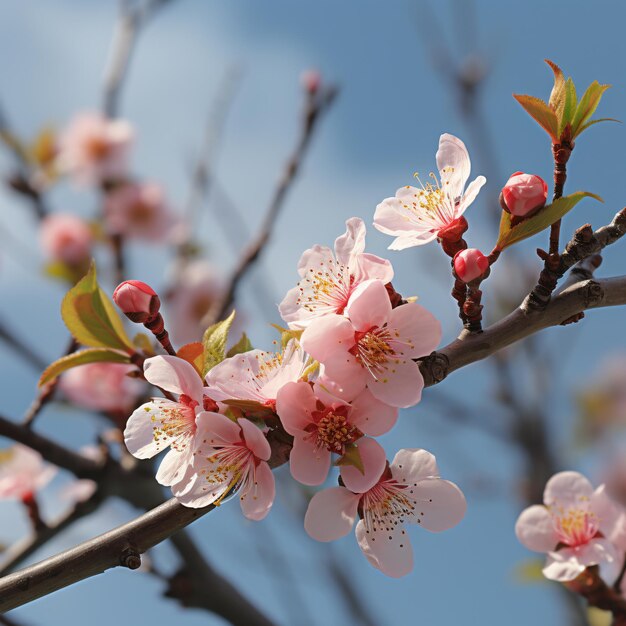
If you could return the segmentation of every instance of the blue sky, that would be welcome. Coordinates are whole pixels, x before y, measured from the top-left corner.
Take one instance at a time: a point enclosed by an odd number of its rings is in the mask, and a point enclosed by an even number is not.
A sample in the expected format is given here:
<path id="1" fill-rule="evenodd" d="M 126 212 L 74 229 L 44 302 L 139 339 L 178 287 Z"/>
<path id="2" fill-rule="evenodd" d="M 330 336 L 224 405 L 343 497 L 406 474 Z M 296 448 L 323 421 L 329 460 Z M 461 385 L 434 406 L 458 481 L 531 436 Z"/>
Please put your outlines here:
<path id="1" fill-rule="evenodd" d="M 488 250 L 493 242 L 493 227 L 487 223 L 487 199 L 496 195 L 512 171 L 523 170 L 550 178 L 551 157 L 547 137 L 510 97 L 514 91 L 547 97 L 551 83 L 546 57 L 558 62 L 582 90 L 594 79 L 614 84 L 603 100 L 601 114 L 626 120 L 624 5 L 620 2 L 559 2 L 431 2 L 453 52 L 460 61 L 476 45 L 491 69 L 481 100 L 497 150 L 497 171 L 491 173 L 472 150 L 471 136 L 443 79 L 434 69 L 423 36 L 428 31 L 439 41 L 422 3 L 397 0 L 299 3 L 282 0 L 223 2 L 175 0 L 148 26 L 140 41 L 121 103 L 122 113 L 138 127 L 135 171 L 164 183 L 174 204 L 184 203 L 192 162 L 200 146 L 207 113 L 231 68 L 240 68 L 242 76 L 216 165 L 219 182 L 243 213 L 251 231 L 258 225 L 295 138 L 301 104 L 299 74 L 311 66 L 342 88 L 339 99 L 318 132 L 300 178 L 291 193 L 265 257 L 243 288 L 262 278 L 276 303 L 296 279 L 296 263 L 302 251 L 314 243 L 330 244 L 353 214 L 371 222 L 375 205 L 418 172 L 431 171 L 439 135 L 449 131 L 465 139 L 473 159 L 473 176 L 486 173 L 489 181 L 470 213 L 470 244 Z M 439 417 L 426 392 L 424 403 L 403 415 L 397 428 L 382 440 L 392 456 L 399 447 L 425 447 L 437 455 L 442 473 L 465 489 L 469 501 L 468 516 L 458 528 L 438 536 L 414 530 L 415 572 L 401 581 L 389 580 L 367 565 L 350 536 L 331 548 L 346 564 L 378 624 L 392 625 L 408 619 L 427 625 L 558 623 L 563 609 L 549 585 L 519 585 L 513 573 L 516 564 L 530 556 L 516 541 L 512 528 L 521 507 L 516 499 L 521 461 L 515 451 L 472 429 L 462 429 Z M 102 74 L 115 16 L 115 3 L 92 0 L 10 0 L 0 5 L 0 100 L 17 131 L 31 137 L 46 122 L 62 126 L 75 111 L 100 105 Z M 322 567 L 327 548 L 307 538 L 286 498 L 279 495 L 276 509 L 259 530 L 232 505 L 204 518 L 191 529 L 212 562 L 282 625 L 295 623 L 283 599 L 290 590 L 261 546 L 271 541 L 283 552 L 312 624 L 342 625 L 351 623 Z M 33 219 L 25 206 L 1 190 L 2 224 L 27 250 L 18 260 L 10 247 L 0 251 L 0 315 L 50 359 L 57 357 L 67 341 L 57 310 L 64 290 L 40 278 Z M 141 574 L 116 570 L 39 601 L 14 613 L 28 624 L 109 623 L 112 598 L 124 611 L 121 623 L 182 621 L 182 609 L 160 596 L 161 583 Z M 564 220 L 564 234 L 588 220 L 596 227 L 608 222 L 623 203 L 623 126 L 605 124 L 580 137 L 570 165 L 567 189 L 598 192 L 606 204 L 585 201 Z M 567 394 L 590 375 L 605 353 L 624 349 L 624 340 L 611 331 L 623 323 L 623 311 L 593 311 L 581 326 L 545 332 L 546 345 L 569 350 L 559 364 L 559 385 L 552 409 L 558 442 L 567 440 L 572 414 Z M 433 246 L 401 253 L 385 251 L 390 239 L 371 228 L 368 249 L 393 260 L 401 292 L 414 294 L 444 322 L 444 342 L 459 330 L 447 276 L 448 261 Z M 26 408 L 36 380 L 35 374 L 4 349 L 0 354 L 4 412 L 17 416 Z M 76 412 L 50 411 L 41 421 L 41 430 L 77 446 L 90 442 L 99 427 Z M 444 385 L 446 390 L 467 404 L 490 394 L 492 369 L 479 365 L 454 374 Z M 130 518 L 134 512 L 112 502 L 101 519 L 87 519 L 48 548 L 51 553 Z M 227 271 L 237 258 L 220 233 L 214 212 L 221 209 L 214 199 L 199 228 L 213 259 Z M 130 251 L 135 278 L 161 284 L 167 261 L 145 245 Z M 56 209 L 90 213 L 96 198 L 63 185 L 53 196 Z M 0 541 L 9 541 L 24 531 L 18 509 L 2 504 Z M 268 348 L 271 337 L 266 321 L 249 315 L 254 345 Z M 606 252 L 603 274 L 623 273 L 623 252 L 616 246 Z M 173 552 L 165 546 L 155 556 L 165 569 L 175 567 Z M 183 623 L 213 624 L 204 613 L 190 611 Z M 490 281 L 515 281 L 497 265 Z M 531 260 L 537 241 L 521 246 Z M 50 496 L 46 502 L 51 512 L 59 507 Z M 254 310 L 253 297 L 246 295 L 243 303 Z"/>

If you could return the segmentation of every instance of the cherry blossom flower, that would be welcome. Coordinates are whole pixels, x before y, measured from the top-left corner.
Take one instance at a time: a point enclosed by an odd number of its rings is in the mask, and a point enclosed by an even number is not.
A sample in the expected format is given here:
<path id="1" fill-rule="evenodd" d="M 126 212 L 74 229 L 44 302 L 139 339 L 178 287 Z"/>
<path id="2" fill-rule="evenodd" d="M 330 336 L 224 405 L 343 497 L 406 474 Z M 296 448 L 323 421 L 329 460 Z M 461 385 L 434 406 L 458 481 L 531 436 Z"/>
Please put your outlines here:
<path id="1" fill-rule="evenodd" d="M 211 369 L 206 377 L 208 393 L 216 401 L 242 400 L 256 402 L 274 411 L 278 392 L 287 382 L 297 382 L 303 375 L 307 361 L 307 356 L 298 342 L 293 338 L 288 343 L 282 353 L 265 352 L 257 349 L 228 358 Z"/>
<path id="2" fill-rule="evenodd" d="M 325 403 L 319 398 L 310 383 L 303 382 L 287 383 L 278 391 L 276 409 L 285 430 L 294 437 L 293 448 L 290 455 L 290 467 L 292 476 L 301 483 L 308 485 L 321 485 L 329 473 L 332 453 L 343 456 L 347 450 L 356 446 L 363 468 L 363 472 L 353 465 L 341 465 L 341 476 L 346 487 L 355 492 L 365 491 L 375 485 L 386 464 L 386 453 L 376 441 L 362 435 L 380 436 L 392 428 L 397 418 L 398 410 L 376 400 L 366 389 L 350 404 L 336 397 L 333 402 Z"/>
<path id="3" fill-rule="evenodd" d="M 224 289 L 224 283 L 216 267 L 212 264 L 204 260 L 197 260 L 187 264 L 176 276 L 175 283 L 167 299 L 169 331 L 174 341 L 182 344 L 200 340 L 207 325 L 203 320 L 215 305 L 222 300 Z"/>
<path id="4" fill-rule="evenodd" d="M 0 451 L 0 499 L 19 499 L 23 501 L 31 500 L 35 493 L 47 485 L 55 475 L 57 471 L 54 467 L 45 463 L 39 453 L 28 447 L 20 444 L 16 444 L 11 447 Z"/>
<path id="5" fill-rule="evenodd" d="M 108 119 L 97 112 L 85 112 L 76 115 L 60 138 L 58 162 L 60 170 L 72 174 L 80 184 L 96 184 L 125 177 L 128 167 L 128 155 L 133 136 L 132 126 L 126 121 Z"/>
<path id="6" fill-rule="evenodd" d="M 589 566 L 599 564 L 608 565 L 609 577 L 616 575 L 621 563 L 618 551 L 623 552 L 626 548 L 626 512 L 612 501 L 606 493 L 603 485 L 594 490 L 587 478 L 576 472 L 568 471 L 555 474 L 546 485 L 544 493 L 544 506 L 534 505 L 525 509 L 517 520 L 515 531 L 520 542 L 532 551 L 547 553 L 547 560 L 543 572 L 546 578 L 559 581 L 573 580 Z"/>
<path id="7" fill-rule="evenodd" d="M 40 230 L 40 241 L 43 252 L 50 259 L 54 261 L 60 261 L 71 266 L 78 266 L 90 258 L 93 241 L 93 235 L 88 223 L 76 216 L 69 214 L 55 214 L 47 216 L 42 220 Z"/>
<path id="8" fill-rule="evenodd" d="M 347 317 L 337 316 L 328 316 L 316 320 L 307 327 L 301 337 L 302 346 L 312 357 L 324 364 L 326 375 L 340 384 L 345 380 L 353 388 L 358 384 L 362 390 L 366 386 L 378 400 L 395 407 L 409 407 L 420 401 L 424 380 L 414 359 L 428 354 L 436 348 L 441 338 L 441 326 L 431 313 L 417 303 L 408 303 L 392 309 L 384 284 L 380 281 L 374 280 L 360 284 L 351 297 L 346 310 Z"/>
<path id="9" fill-rule="evenodd" d="M 342 314 L 351 295 L 359 284 L 368 279 L 378 279 L 386 283 L 393 279 L 393 269 L 390 262 L 374 255 L 364 253 L 366 229 L 363 221 L 359 218 L 353 217 L 346 221 L 346 233 L 336 239 L 333 253 L 328 247 L 317 245 L 303 253 L 298 265 L 298 272 L 301 278 L 297 286 L 289 291 L 279 306 L 281 317 L 288 323 L 290 328 L 299 329 L 305 328 L 313 320 L 329 314 Z"/>
<path id="10" fill-rule="evenodd" d="M 119 363 L 92 363 L 72 368 L 63 374 L 60 381 L 60 388 L 70 401 L 77 405 L 91 410 L 127 413 L 134 406 L 137 399 L 145 388 L 144 383 L 140 380 L 126 376 L 130 372 L 136 370 L 135 366 Z"/>
<path id="11" fill-rule="evenodd" d="M 200 508 L 211 504 L 218 505 L 229 495 L 238 493 L 243 514 L 250 520 L 261 520 L 268 514 L 275 496 L 275 483 L 273 474 L 267 462 L 271 454 L 271 448 L 262 431 L 249 420 L 240 417 L 236 422 L 221 414 L 208 412 L 198 417 L 198 445 L 193 457 L 193 464 L 188 471 L 190 478 L 189 482 L 183 481 L 173 488 L 174 495 L 185 507 Z"/>
<path id="12" fill-rule="evenodd" d="M 305 516 L 305 528 L 308 534 L 316 540 L 326 542 L 341 538 L 350 532 L 358 514 L 360 518 L 356 526 L 356 536 L 359 546 L 370 563 L 385 574 L 394 577 L 402 577 L 413 569 L 413 558 L 410 539 L 404 528 L 405 523 L 417 524 L 430 532 L 440 532 L 456 526 L 465 515 L 466 503 L 463 493 L 455 484 L 440 478 L 435 458 L 430 452 L 418 449 L 402 449 L 396 455 L 393 461 L 373 487 L 364 493 L 354 493 L 344 487 L 336 487 L 321 491 L 312 498 Z"/>
<path id="13" fill-rule="evenodd" d="M 189 480 L 186 471 L 192 461 L 197 437 L 197 421 L 206 409 L 214 409 L 217 404 L 204 395 L 202 380 L 192 365 L 186 361 L 174 356 L 165 355 L 146 359 L 144 366 L 144 375 L 147 381 L 154 385 L 179 396 L 178 401 L 156 398 L 136 409 L 129 418 L 124 433 L 125 443 L 131 454 L 140 459 L 151 458 L 168 448 L 169 450 L 161 462 L 156 475 L 157 482 L 165 486 L 172 486 L 182 480 Z"/>
<path id="14" fill-rule="evenodd" d="M 440 232 L 451 227 L 463 214 L 476 197 L 480 189 L 486 182 L 485 176 L 479 176 L 464 190 L 470 173 L 470 159 L 464 143 L 454 135 L 444 134 L 440 137 L 436 160 L 441 182 L 431 172 L 432 183 L 420 183 L 420 187 L 406 186 L 399 189 L 394 197 L 383 200 L 376 208 L 373 225 L 381 232 L 396 237 L 388 249 L 399 250 L 428 243 L 439 237 Z"/>
<path id="15" fill-rule="evenodd" d="M 163 240 L 170 232 L 175 222 L 174 217 L 166 203 L 163 188 L 155 183 L 125 183 L 111 190 L 106 196 L 104 207 L 105 222 L 110 233 L 124 235 L 125 237 L 146 239 L 150 241 Z"/>

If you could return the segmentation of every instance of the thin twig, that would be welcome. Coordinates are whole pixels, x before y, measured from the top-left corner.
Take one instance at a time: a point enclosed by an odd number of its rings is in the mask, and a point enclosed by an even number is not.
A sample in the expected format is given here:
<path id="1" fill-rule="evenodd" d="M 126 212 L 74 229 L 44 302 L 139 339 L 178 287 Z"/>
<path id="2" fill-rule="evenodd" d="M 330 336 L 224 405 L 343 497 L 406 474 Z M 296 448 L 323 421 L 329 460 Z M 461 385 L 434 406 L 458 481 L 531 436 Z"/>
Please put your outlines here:
<path id="1" fill-rule="evenodd" d="M 0 320 L 0 340 L 4 341 L 8 347 L 12 349 L 39 373 L 41 373 L 48 365 L 47 361 L 37 354 L 17 336 L 15 332 L 11 330 Z"/>

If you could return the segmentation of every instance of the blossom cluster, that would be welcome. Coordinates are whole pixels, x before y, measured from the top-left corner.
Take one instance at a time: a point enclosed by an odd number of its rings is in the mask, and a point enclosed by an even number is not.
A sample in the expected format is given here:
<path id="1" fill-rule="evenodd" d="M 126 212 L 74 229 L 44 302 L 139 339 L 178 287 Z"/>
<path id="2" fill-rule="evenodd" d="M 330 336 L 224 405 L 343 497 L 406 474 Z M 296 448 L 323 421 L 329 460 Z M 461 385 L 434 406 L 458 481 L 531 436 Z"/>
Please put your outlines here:
<path id="1" fill-rule="evenodd" d="M 416 359 L 432 352 L 441 340 L 441 325 L 428 310 L 414 302 L 399 301 L 390 285 L 394 273 L 389 261 L 365 252 L 366 225 L 357 217 L 346 222 L 346 232 L 335 241 L 334 250 L 319 244 L 304 252 L 298 266 L 300 282 L 288 292 L 278 309 L 288 328 L 283 330 L 284 347 L 278 354 L 255 349 L 236 354 L 213 366 L 203 379 L 192 363 L 173 355 L 149 357 L 144 363 L 145 380 L 168 393 L 168 398 L 156 398 L 134 410 L 123 432 L 128 450 L 138 458 L 149 458 L 167 450 L 155 476 L 186 507 L 217 505 L 237 493 L 244 516 L 259 521 L 269 513 L 275 494 L 271 447 L 267 437 L 276 419 L 293 441 L 289 463 L 292 477 L 306 486 L 323 485 L 335 465 L 339 468 L 339 486 L 320 491 L 311 501 L 305 520 L 305 529 L 314 538 L 326 542 L 347 534 L 358 516 L 356 539 L 370 563 L 390 576 L 403 576 L 412 569 L 412 555 L 403 524 L 416 523 L 435 533 L 456 525 L 464 515 L 466 504 L 459 487 L 441 478 L 433 455 L 421 449 L 401 449 L 390 464 L 377 438 L 390 430 L 396 422 L 399 408 L 418 404 L 424 384 Z"/>

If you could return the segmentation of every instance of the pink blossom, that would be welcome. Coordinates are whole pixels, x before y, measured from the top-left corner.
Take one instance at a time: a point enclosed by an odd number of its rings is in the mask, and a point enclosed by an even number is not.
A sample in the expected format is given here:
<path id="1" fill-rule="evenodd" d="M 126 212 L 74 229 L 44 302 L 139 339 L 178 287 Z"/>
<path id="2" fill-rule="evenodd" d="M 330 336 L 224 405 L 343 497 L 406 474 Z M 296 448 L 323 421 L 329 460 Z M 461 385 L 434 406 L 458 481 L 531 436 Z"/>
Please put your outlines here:
<path id="1" fill-rule="evenodd" d="M 540 176 L 516 172 L 511 176 L 502 190 L 502 198 L 508 210 L 512 215 L 520 217 L 529 217 L 539 209 L 545 205 L 547 197 L 548 189 L 546 182 Z"/>
<path id="2" fill-rule="evenodd" d="M 99 184 L 105 181 L 116 180 L 125 177 L 128 167 L 128 155 L 133 136 L 132 126 L 125 120 L 111 120 L 95 112 L 85 112 L 76 115 L 60 138 L 58 163 L 61 170 L 73 175 L 77 181 L 83 184 Z"/>
<path id="3" fill-rule="evenodd" d="M 576 472 L 568 471 L 555 474 L 547 483 L 544 493 L 544 506 L 534 505 L 524 510 L 517 521 L 515 529 L 519 541 L 532 551 L 547 553 L 547 560 L 543 572 L 547 579 L 562 581 L 573 580 L 589 566 L 598 564 L 609 565 L 609 571 L 622 565 L 617 551 L 623 552 L 626 548 L 626 514 L 607 494 L 603 485 L 594 490 L 587 478 Z"/>
<path id="4" fill-rule="evenodd" d="M 353 526 L 358 513 L 360 519 L 356 526 L 356 535 L 359 546 L 370 563 L 385 574 L 394 577 L 402 577 L 413 569 L 413 558 L 410 539 L 404 528 L 405 523 L 417 524 L 431 532 L 440 532 L 456 526 L 465 514 L 466 502 L 462 492 L 455 484 L 440 478 L 435 457 L 425 450 L 413 449 L 402 449 L 396 455 L 388 469 L 384 471 L 375 485 L 364 493 L 354 493 L 344 487 L 329 488 L 318 493 L 311 500 L 305 518 L 305 529 L 310 536 L 319 541 L 327 542 L 346 536 Z"/>
<path id="5" fill-rule="evenodd" d="M 134 405 L 137 399 L 145 389 L 144 383 L 140 380 L 126 376 L 129 372 L 137 370 L 135 366 L 121 363 L 103 363 L 85 364 L 71 369 L 63 374 L 60 381 L 60 387 L 63 392 L 72 403 L 90 410 L 127 413 Z"/>
<path id="6" fill-rule="evenodd" d="M 133 321 L 139 323 L 144 323 L 153 319 L 159 311 L 160 305 L 160 301 L 156 293 L 149 285 L 137 280 L 129 280 L 123 282 L 118 285 L 113 294 L 113 300 L 122 311 Z"/>
<path id="7" fill-rule="evenodd" d="M 454 135 L 444 134 L 440 137 L 436 158 L 441 184 L 432 172 L 430 176 L 434 183 L 420 183 L 421 187 L 406 186 L 399 189 L 394 197 L 383 200 L 376 208 L 373 225 L 381 232 L 397 237 L 388 249 L 399 250 L 428 243 L 438 237 L 441 231 L 450 227 L 458 220 L 473 201 L 486 181 L 484 176 L 477 177 L 465 191 L 465 185 L 470 175 L 470 159 L 464 143 Z"/>
<path id="8" fill-rule="evenodd" d="M 201 340 L 203 333 L 206 329 L 207 325 L 203 320 L 215 305 L 220 302 L 223 296 L 224 286 L 223 281 L 216 267 L 204 260 L 198 260 L 187 264 L 184 268 L 176 277 L 175 283 L 168 298 L 168 325 L 171 336 L 175 342 L 182 344 Z"/>
<path id="9" fill-rule="evenodd" d="M 161 186 L 155 183 L 125 183 L 111 190 L 106 196 L 104 207 L 104 216 L 109 232 L 131 238 L 139 238 L 151 241 L 162 240 L 168 235 L 174 224 L 174 217 L 165 201 L 164 192 Z"/>
<path id="10" fill-rule="evenodd" d="M 35 493 L 47 485 L 57 472 L 56 468 L 44 463 L 40 454 L 29 447 L 20 444 L 16 444 L 11 447 L 0 451 L 0 499 L 15 499 L 28 500 L 32 498 Z"/>
<path id="11" fill-rule="evenodd" d="M 331 402 L 323 402 L 308 382 L 287 383 L 279 390 L 276 402 L 276 410 L 286 431 L 295 437 L 290 457 L 290 467 L 293 478 L 306 485 L 321 485 L 329 473 L 332 452 L 343 457 L 347 450 L 356 447 L 363 467 L 363 473 L 353 465 L 342 465 L 341 476 L 346 487 L 355 492 L 365 491 L 375 484 L 383 471 L 386 461 L 385 452 L 377 442 L 363 435 L 379 436 L 390 430 L 395 423 L 399 411 L 377 400 L 366 389 L 351 404 L 336 398 Z"/>
<path id="12" fill-rule="evenodd" d="M 298 272 L 301 278 L 297 286 L 289 291 L 279 307 L 281 317 L 289 324 L 290 328 L 304 328 L 313 320 L 329 314 L 342 314 L 351 295 L 359 284 L 368 279 L 378 279 L 386 283 L 393 279 L 393 270 L 389 261 L 364 252 L 366 230 L 363 221 L 359 218 L 353 217 L 346 221 L 346 233 L 335 240 L 335 255 L 328 247 L 317 245 L 303 253 L 298 266 Z"/>
<path id="13" fill-rule="evenodd" d="M 193 459 L 193 453 L 197 445 L 197 422 L 204 413 L 205 399 L 207 407 L 214 407 L 215 403 L 205 397 L 202 381 L 195 369 L 190 363 L 177 357 L 167 355 L 148 358 L 144 364 L 144 374 L 147 381 L 154 385 L 179 396 L 178 401 L 156 398 L 136 409 L 129 418 L 124 433 L 125 443 L 131 454 L 140 459 L 151 458 L 168 448 L 170 449 L 161 462 L 155 479 L 161 484 L 172 487 L 181 481 L 188 481 L 190 477 L 186 473 Z"/>
<path id="14" fill-rule="evenodd" d="M 431 313 L 416 303 L 408 303 L 392 309 L 384 284 L 380 281 L 374 280 L 360 284 L 351 297 L 346 310 L 347 317 L 329 316 L 315 320 L 305 330 L 301 338 L 302 347 L 314 358 L 324 364 L 325 375 L 341 384 L 348 384 L 354 389 L 367 387 L 378 400 L 395 407 L 409 407 L 419 402 L 424 383 L 418 366 L 413 359 L 428 354 L 436 348 L 441 338 L 441 326 Z"/>
<path id="15" fill-rule="evenodd" d="M 489 266 L 489 261 L 481 251 L 477 249 L 469 248 L 459 252 L 455 255 L 453 263 L 455 272 L 459 279 L 467 283 L 483 275 Z"/>
<path id="16" fill-rule="evenodd" d="M 259 350 L 254 350 L 228 358 L 211 369 L 206 376 L 209 394 L 215 401 L 244 400 L 256 402 L 274 410 L 278 391 L 289 382 L 297 382 L 304 373 L 307 357 L 297 340 L 290 340 L 282 353 L 272 353 Z"/>
<path id="17" fill-rule="evenodd" d="M 40 243 L 45 255 L 53 261 L 60 261 L 71 266 L 77 266 L 89 259 L 93 243 L 93 235 L 88 223 L 80 218 L 70 214 L 53 214 L 47 216 L 42 220 L 40 230 Z"/>
<path id="18" fill-rule="evenodd" d="M 213 504 L 217 506 L 230 494 L 238 493 L 243 514 L 249 519 L 261 520 L 268 514 L 275 496 L 275 483 L 273 474 L 267 462 L 271 454 L 271 448 L 262 431 L 249 420 L 241 418 L 236 422 L 223 415 L 216 413 L 203 413 L 198 419 L 198 445 L 193 457 L 193 465 L 189 469 L 190 480 L 186 483 L 180 483 L 173 488 L 173 493 L 183 505 L 194 508 L 199 508 Z"/>

